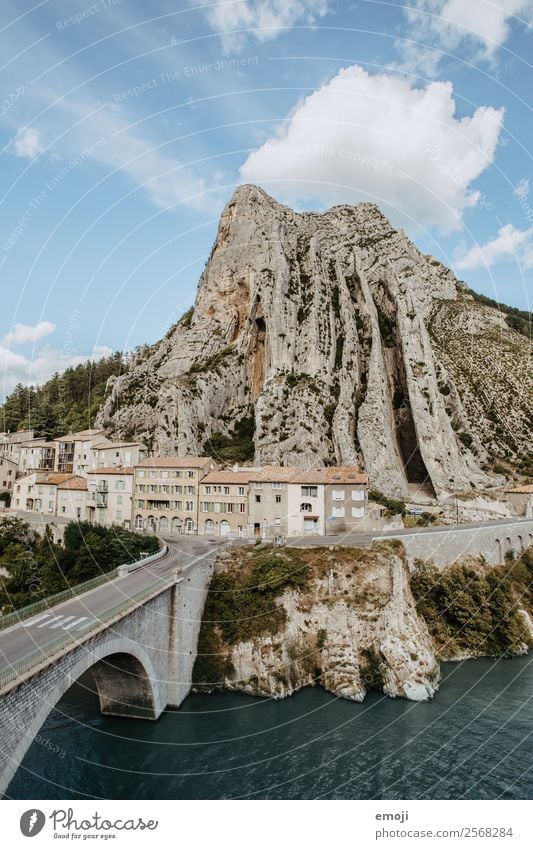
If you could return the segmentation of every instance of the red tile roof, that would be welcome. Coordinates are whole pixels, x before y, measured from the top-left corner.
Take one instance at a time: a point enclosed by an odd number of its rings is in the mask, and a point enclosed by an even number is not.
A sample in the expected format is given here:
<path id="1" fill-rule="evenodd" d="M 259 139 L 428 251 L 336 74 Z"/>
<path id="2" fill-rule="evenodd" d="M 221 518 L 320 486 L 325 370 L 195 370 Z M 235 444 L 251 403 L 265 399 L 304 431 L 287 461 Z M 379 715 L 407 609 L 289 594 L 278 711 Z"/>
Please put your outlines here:
<path id="1" fill-rule="evenodd" d="M 74 490 L 83 491 L 87 490 L 87 480 L 80 476 L 73 476 L 58 485 L 58 489 L 63 490 Z"/>
<path id="2" fill-rule="evenodd" d="M 120 475 L 134 475 L 134 467 L 100 467 L 87 472 L 88 475 L 111 475 L 115 474 Z"/>

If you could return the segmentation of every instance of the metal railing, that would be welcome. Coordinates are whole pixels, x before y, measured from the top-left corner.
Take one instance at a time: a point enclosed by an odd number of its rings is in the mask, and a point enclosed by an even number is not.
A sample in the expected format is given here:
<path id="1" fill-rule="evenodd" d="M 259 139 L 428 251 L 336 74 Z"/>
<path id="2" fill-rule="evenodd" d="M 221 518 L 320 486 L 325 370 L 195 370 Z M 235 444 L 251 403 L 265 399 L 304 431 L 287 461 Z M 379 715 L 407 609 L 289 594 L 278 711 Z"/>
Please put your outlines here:
<path id="1" fill-rule="evenodd" d="M 165 546 L 153 555 L 130 564 L 124 564 L 107 573 L 102 574 L 77 585 L 18 609 L 0 617 L 0 631 L 5 629 L 43 611 L 69 600 L 124 575 L 133 570 L 158 559 L 168 553 L 168 546 Z"/>
<path id="2" fill-rule="evenodd" d="M 49 661 L 62 652 L 74 647 L 78 647 L 85 641 L 105 628 L 117 616 L 123 617 L 144 602 L 166 590 L 176 583 L 176 576 L 157 579 L 144 589 L 124 598 L 101 614 L 96 622 L 93 620 L 88 622 L 85 628 L 77 629 L 76 634 L 66 632 L 23 656 L 0 670 L 0 689 Z"/>
<path id="3" fill-rule="evenodd" d="M 105 583 L 114 579 L 118 576 L 118 569 L 115 569 L 110 572 L 102 574 L 94 578 L 55 594 L 49 596 L 40 600 L 4 615 L 0 617 L 0 630 L 2 630 L 56 605 L 82 594 Z"/>

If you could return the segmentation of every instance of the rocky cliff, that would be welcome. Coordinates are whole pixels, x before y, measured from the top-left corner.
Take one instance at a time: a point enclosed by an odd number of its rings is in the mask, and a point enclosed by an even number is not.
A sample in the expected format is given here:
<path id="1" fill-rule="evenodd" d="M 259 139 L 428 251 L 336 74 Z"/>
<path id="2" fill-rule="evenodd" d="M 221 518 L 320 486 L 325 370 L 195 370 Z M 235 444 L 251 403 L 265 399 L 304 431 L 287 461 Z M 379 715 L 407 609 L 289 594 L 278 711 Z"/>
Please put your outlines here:
<path id="1" fill-rule="evenodd" d="M 437 688 L 439 669 L 430 635 L 423 619 L 418 616 L 409 585 L 409 576 L 402 546 L 395 542 L 379 544 L 372 552 L 361 549 L 341 547 L 277 550 L 264 546 L 253 549 L 240 548 L 220 557 L 205 609 L 194 674 L 195 685 L 208 689 L 222 687 L 281 698 L 305 686 L 319 684 L 339 696 L 361 701 L 370 688 L 376 688 L 391 696 L 422 700 L 430 698 Z"/>
<path id="2" fill-rule="evenodd" d="M 518 462 L 528 443 L 531 385 L 527 367 L 529 340 L 508 327 L 497 310 L 476 303 L 448 269 L 431 257 L 421 254 L 402 232 L 394 229 L 375 205 L 337 206 L 324 213 L 298 213 L 276 202 L 258 187 L 246 185 L 237 190 L 221 216 L 217 237 L 199 284 L 195 307 L 125 375 L 112 381 L 97 421 L 113 434 L 147 439 L 159 453 L 213 453 L 222 445 L 236 448 L 233 456 L 239 459 L 240 433 L 250 432 L 251 439 L 242 456 L 261 462 L 301 465 L 357 464 L 369 471 L 374 487 L 390 495 L 407 495 L 407 483 L 428 480 L 439 498 L 452 491 L 491 484 L 495 457 Z"/>
<path id="3" fill-rule="evenodd" d="M 369 689 L 377 689 L 390 696 L 420 701 L 431 698 L 437 689 L 440 676 L 439 661 L 484 656 L 521 655 L 533 644 L 533 549 L 523 552 L 521 558 L 497 567 L 488 567 L 483 558 L 468 556 L 446 569 L 438 569 L 430 562 L 418 562 L 410 574 L 400 541 L 378 542 L 369 550 L 338 546 L 277 549 L 264 545 L 234 549 L 220 555 L 206 601 L 193 677 L 197 690 L 225 688 L 278 698 L 289 695 L 305 686 L 319 685 L 339 696 L 361 701 Z"/>

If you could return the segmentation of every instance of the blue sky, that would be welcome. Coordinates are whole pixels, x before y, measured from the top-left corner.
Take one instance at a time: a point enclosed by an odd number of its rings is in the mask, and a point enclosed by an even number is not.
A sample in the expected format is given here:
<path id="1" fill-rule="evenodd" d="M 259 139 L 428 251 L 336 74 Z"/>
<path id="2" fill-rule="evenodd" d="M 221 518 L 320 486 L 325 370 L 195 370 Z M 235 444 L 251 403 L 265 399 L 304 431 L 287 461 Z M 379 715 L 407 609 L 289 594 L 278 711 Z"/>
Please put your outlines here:
<path id="1" fill-rule="evenodd" d="M 509 304 L 528 309 L 533 263 L 533 177 L 528 142 L 532 135 L 530 50 L 533 0 L 409 0 L 405 3 L 328 0 L 233 0 L 226 2 L 143 3 L 139 0 L 51 1 L 3 0 L 0 33 L 3 101 L 0 105 L 2 163 L 0 260 L 2 288 L 0 343 L 3 394 L 17 382 L 43 382 L 53 371 L 95 355 L 157 340 L 193 301 L 197 281 L 211 248 L 220 211 L 237 184 L 259 182 L 278 199 L 300 209 L 324 209 L 335 203 L 373 200 L 424 250 L 443 260 L 474 288 Z"/>

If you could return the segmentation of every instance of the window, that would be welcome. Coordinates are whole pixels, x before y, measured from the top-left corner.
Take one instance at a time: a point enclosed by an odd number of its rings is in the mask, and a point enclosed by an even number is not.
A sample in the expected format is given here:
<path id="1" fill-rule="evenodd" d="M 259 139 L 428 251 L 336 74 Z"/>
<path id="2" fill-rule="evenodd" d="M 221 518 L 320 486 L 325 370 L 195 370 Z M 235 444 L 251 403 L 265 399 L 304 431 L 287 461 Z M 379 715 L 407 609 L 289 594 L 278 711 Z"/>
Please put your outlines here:
<path id="1" fill-rule="evenodd" d="M 281 525 L 281 519 L 279 518 L 275 518 L 274 523 L 277 528 L 279 528 Z"/>
<path id="2" fill-rule="evenodd" d="M 206 495 L 212 494 L 211 493 L 211 486 L 207 485 L 204 487 L 204 491 Z"/>
<path id="3" fill-rule="evenodd" d="M 156 476 L 156 471 L 154 470 L 150 470 L 150 476 L 151 478 L 155 478 Z"/>
<path id="4" fill-rule="evenodd" d="M 241 513 L 245 513 L 246 511 L 246 504 L 244 503 L 240 503 L 239 506 L 239 512 Z"/>
<path id="5" fill-rule="evenodd" d="M 281 482 L 272 482 L 271 487 L 272 485 L 272 489 L 277 489 L 277 490 L 281 489 L 282 485 Z"/>
<path id="6" fill-rule="evenodd" d="M 191 512 L 192 512 L 194 508 L 194 504 L 193 501 L 186 501 L 185 504 L 185 510 Z"/>
<path id="7" fill-rule="evenodd" d="M 219 502 L 214 502 L 214 512 L 216 513 L 220 513 L 221 511 L 221 503 Z"/>
<path id="8" fill-rule="evenodd" d="M 187 470 L 187 477 L 190 478 L 194 478 L 195 474 L 196 473 L 192 470 Z"/>
<path id="9" fill-rule="evenodd" d="M 364 491 L 362 490 L 352 490 L 351 496 L 352 500 L 357 501 L 364 500 Z"/>
<path id="10" fill-rule="evenodd" d="M 116 518 L 120 520 L 122 519 L 122 512 L 121 510 L 117 510 L 116 513 Z"/>
<path id="11" fill-rule="evenodd" d="M 301 495 L 305 497 L 317 497 L 318 493 L 318 489 L 317 486 L 301 486 Z"/>
<path id="12" fill-rule="evenodd" d="M 228 486 L 224 486 L 223 491 L 224 489 L 224 495 L 230 495 L 230 487 Z"/>
<path id="13" fill-rule="evenodd" d="M 116 501 L 117 501 L 117 505 L 122 505 L 123 501 L 123 499 L 122 495 L 118 495 Z"/>
<path id="14" fill-rule="evenodd" d="M 332 512 L 333 517 L 338 518 L 344 518 L 345 514 L 345 510 L 344 506 L 335 506 L 334 504 L 333 509 L 333 514 Z"/>
<path id="15" fill-rule="evenodd" d="M 228 513 L 232 513 L 236 511 L 234 509 L 235 507 L 234 503 L 227 503 L 227 511 Z"/>
<path id="16" fill-rule="evenodd" d="M 351 514 L 352 512 L 352 517 L 356 518 L 360 518 L 364 516 L 364 508 L 362 507 L 352 507 Z"/>
<path id="17" fill-rule="evenodd" d="M 312 510 L 312 505 L 309 503 L 302 503 L 300 507 L 300 511 L 303 512 L 311 512 Z"/>
<path id="18" fill-rule="evenodd" d="M 135 529 L 140 531 L 143 527 L 143 518 L 140 514 L 135 517 Z"/>
<path id="19" fill-rule="evenodd" d="M 255 502 L 257 503 L 261 503 L 261 496 L 260 494 L 256 494 L 255 497 Z"/>
<path id="20" fill-rule="evenodd" d="M 173 489 L 174 493 L 178 494 L 182 494 L 183 490 L 183 487 L 180 485 L 174 485 Z"/>
<path id="21" fill-rule="evenodd" d="M 179 510 L 181 511 L 182 509 L 182 502 L 180 501 L 172 501 L 171 504 L 172 509 Z"/>
<path id="22" fill-rule="evenodd" d="M 181 478 L 182 474 L 183 473 L 179 470 L 175 471 L 175 477 L 177 478 Z"/>
<path id="23" fill-rule="evenodd" d="M 277 494 L 275 496 L 275 502 L 276 504 L 280 504 L 282 500 L 282 499 L 281 495 Z"/>
<path id="24" fill-rule="evenodd" d="M 203 512 L 209 512 L 209 503 L 208 501 L 204 501 L 200 503 L 200 510 Z"/>
<path id="25" fill-rule="evenodd" d="M 63 505 L 61 508 L 61 512 L 64 513 L 66 512 L 66 507 Z"/>
<path id="26" fill-rule="evenodd" d="M 187 487 L 187 493 L 190 494 L 195 494 L 195 487 L 194 485 L 190 485 L 188 486 Z"/>
<path id="27" fill-rule="evenodd" d="M 166 493 L 170 492 L 169 491 L 169 486 L 167 485 L 162 485 L 161 488 L 161 492 Z"/>
<path id="28" fill-rule="evenodd" d="M 140 477 L 145 477 L 145 470 L 141 469 L 140 468 L 137 472 L 137 476 Z M 142 528 L 142 525 L 141 526 Z"/>
<path id="29" fill-rule="evenodd" d="M 238 489 L 238 495 L 243 496 L 245 495 L 245 487 L 243 486 L 239 486 Z"/>
<path id="30" fill-rule="evenodd" d="M 254 489 L 255 489 L 259 490 L 263 488 L 263 483 L 261 482 L 255 482 L 254 485 Z"/>
<path id="31" fill-rule="evenodd" d="M 125 489 L 125 485 L 124 481 L 120 480 L 119 479 L 116 483 L 116 488 L 118 491 L 122 491 Z"/>
<path id="32" fill-rule="evenodd" d="M 332 493 L 332 500 L 335 501 L 343 501 L 345 500 L 344 491 L 340 490 L 333 490 Z"/>
<path id="33" fill-rule="evenodd" d="M 168 479 L 169 475 L 169 472 L 166 470 L 165 470 L 161 472 L 161 478 L 164 479 Z"/>
<path id="34" fill-rule="evenodd" d="M 137 500 L 136 503 L 136 507 L 140 509 L 144 509 L 145 505 L 145 501 L 143 500 Z"/>

